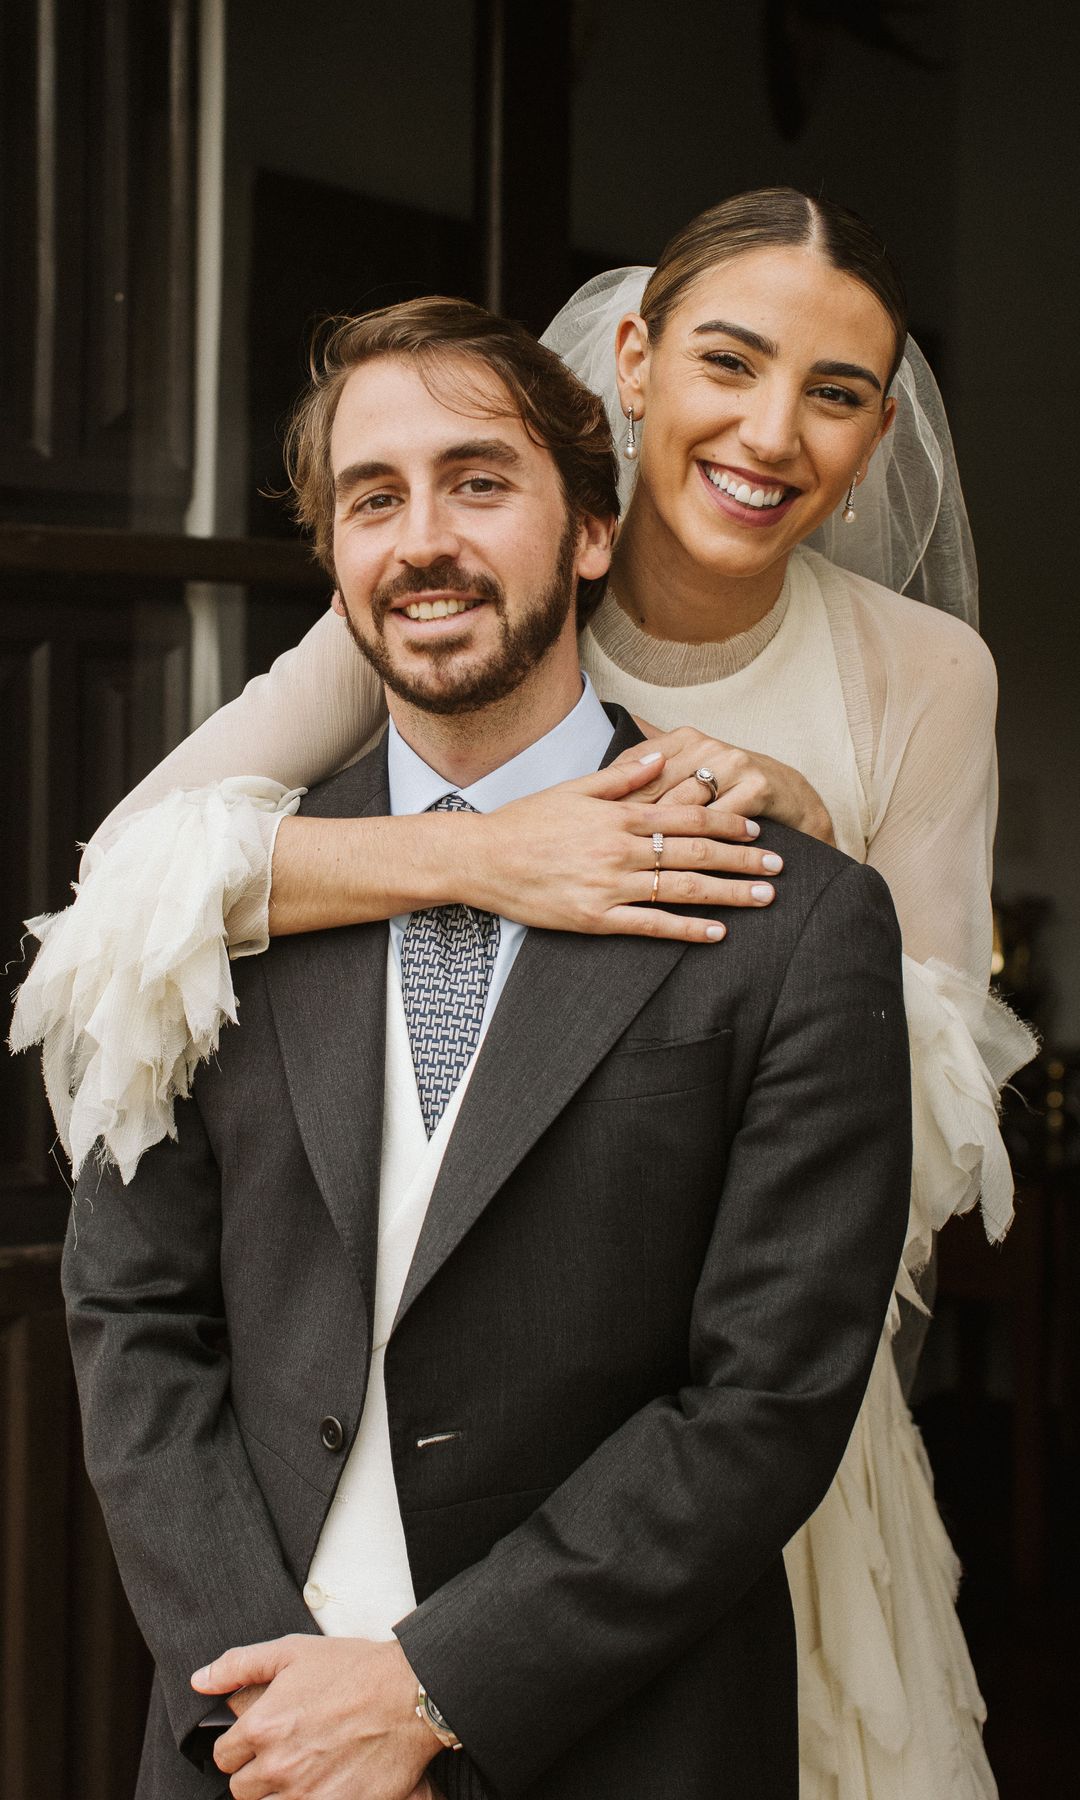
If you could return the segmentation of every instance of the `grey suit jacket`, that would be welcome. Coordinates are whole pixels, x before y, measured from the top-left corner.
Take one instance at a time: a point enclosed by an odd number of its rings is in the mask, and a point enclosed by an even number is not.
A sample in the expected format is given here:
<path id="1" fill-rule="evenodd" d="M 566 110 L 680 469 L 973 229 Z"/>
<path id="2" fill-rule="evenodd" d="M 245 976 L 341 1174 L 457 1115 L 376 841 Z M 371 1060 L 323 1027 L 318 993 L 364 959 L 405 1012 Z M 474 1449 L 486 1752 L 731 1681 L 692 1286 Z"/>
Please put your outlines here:
<path id="1" fill-rule="evenodd" d="M 418 1607 L 397 1629 L 410 1660 L 468 1747 L 452 1771 L 456 1788 L 546 1800 L 652 1794 L 667 1800 L 796 1800 L 795 1648 L 780 1551 L 830 1484 L 863 1394 L 903 1241 L 910 1179 L 909 1081 L 896 922 L 881 878 L 821 844 L 769 825 L 786 867 L 773 907 L 734 915 L 720 947 L 529 932 L 490 1028 L 440 1173 L 387 1352 L 386 1377 L 394 1465 Z M 147 1153 L 127 1189 L 113 1173 L 84 1175 L 63 1268 L 88 1457 L 129 1595 L 158 1667 L 139 1800 L 210 1800 L 225 1789 L 207 1756 L 189 1673 L 228 1646 L 314 1628 L 300 1590 L 365 1401 L 376 1261 L 387 927 L 373 924 L 285 940 L 235 966 L 240 1019 L 178 1113 L 178 1138 Z M 307 797 L 305 811 L 336 817 L 387 811 L 385 753 L 381 748 Z M 637 734 L 622 714 L 611 754 Z"/>

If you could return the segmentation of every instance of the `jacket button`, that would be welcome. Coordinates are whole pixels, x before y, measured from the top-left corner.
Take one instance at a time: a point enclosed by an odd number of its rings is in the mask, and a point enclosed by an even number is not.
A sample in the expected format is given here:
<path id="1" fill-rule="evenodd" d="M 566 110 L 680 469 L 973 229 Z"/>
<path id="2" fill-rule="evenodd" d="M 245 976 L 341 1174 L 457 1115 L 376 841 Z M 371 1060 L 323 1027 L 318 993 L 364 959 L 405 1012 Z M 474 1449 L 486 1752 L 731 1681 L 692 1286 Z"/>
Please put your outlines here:
<path id="1" fill-rule="evenodd" d="M 321 1442 L 328 1451 L 336 1452 L 341 1450 L 344 1440 L 344 1434 L 341 1422 L 335 1416 L 329 1415 L 321 1420 L 320 1429 Z"/>

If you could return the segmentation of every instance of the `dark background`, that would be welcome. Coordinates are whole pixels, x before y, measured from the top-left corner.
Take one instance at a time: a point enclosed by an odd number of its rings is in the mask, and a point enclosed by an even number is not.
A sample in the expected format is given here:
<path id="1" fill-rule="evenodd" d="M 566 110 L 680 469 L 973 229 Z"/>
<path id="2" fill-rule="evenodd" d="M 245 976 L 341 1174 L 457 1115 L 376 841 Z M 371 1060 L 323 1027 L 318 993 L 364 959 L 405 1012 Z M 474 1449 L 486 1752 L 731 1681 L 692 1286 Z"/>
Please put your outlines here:
<path id="1" fill-rule="evenodd" d="M 971 1218 L 943 1234 L 941 1290 L 917 1400 L 947 1522 L 967 1569 L 960 1604 L 991 1715 L 986 1737 L 1005 1800 L 1074 1792 L 1075 1581 L 1080 955 L 1074 456 L 1080 402 L 1074 262 L 1080 14 L 1051 0 L 742 0 L 742 4 L 591 0 L 527 7 L 491 0 L 377 6 L 342 0 L 302 7 L 272 0 L 0 0 L 0 742 L 5 763 L 0 935 L 12 985 L 20 978 L 20 919 L 64 903 L 77 841 L 184 730 L 298 637 L 325 603 L 324 589 L 270 491 L 280 484 L 280 420 L 304 377 L 307 336 L 317 317 L 437 290 L 483 299 L 541 329 L 572 289 L 599 267 L 654 260 L 670 234 L 700 208 L 743 188 L 785 181 L 855 206 L 880 230 L 906 270 L 915 325 L 949 405 L 980 560 L 984 630 L 1001 670 L 1002 809 L 997 851 L 1001 984 L 1045 1035 L 1045 1052 L 1009 1100 L 1005 1122 L 1020 1182 L 1020 1218 L 1004 1249 L 990 1252 Z M 58 1304 L 56 1254 L 68 1201 L 33 1058 L 0 1067 L 0 1760 L 4 1800 L 120 1800 L 132 1790 L 146 1671 L 81 1470 L 77 1419 Z"/>

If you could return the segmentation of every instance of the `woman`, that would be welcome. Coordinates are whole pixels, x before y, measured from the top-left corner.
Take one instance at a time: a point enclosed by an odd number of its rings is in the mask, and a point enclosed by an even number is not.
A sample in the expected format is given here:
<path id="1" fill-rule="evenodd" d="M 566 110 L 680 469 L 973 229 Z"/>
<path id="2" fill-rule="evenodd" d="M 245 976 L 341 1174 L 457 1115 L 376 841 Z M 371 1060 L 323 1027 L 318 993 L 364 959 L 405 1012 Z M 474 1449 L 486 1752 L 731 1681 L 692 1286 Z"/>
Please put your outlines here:
<path id="1" fill-rule="evenodd" d="M 946 587 L 951 608 L 973 615 L 974 586 L 958 488 L 950 495 L 930 574 L 921 566 L 952 462 L 946 427 L 917 402 L 926 374 L 907 337 L 902 289 L 880 245 L 853 215 L 786 190 L 766 190 L 715 207 L 674 239 L 648 283 L 632 270 L 587 286 L 553 325 L 549 340 L 626 416 L 626 464 L 637 480 L 613 561 L 610 589 L 582 636 L 582 662 L 600 693 L 666 729 L 687 721 L 710 735 L 661 738 L 663 775 L 648 789 L 640 760 L 488 817 L 339 822 L 283 819 L 296 800 L 286 789 L 322 777 L 355 755 L 382 720 L 376 680 L 363 678 L 341 622 L 332 615 L 149 778 L 103 828 L 82 896 L 66 917 L 38 925 L 45 945 L 20 1001 L 15 1042 L 45 1038 L 55 1110 L 77 1160 L 100 1134 L 123 1168 L 168 1128 L 171 1104 L 233 1010 L 220 921 L 235 954 L 264 948 L 267 930 L 309 929 L 459 898 L 549 928 L 651 929 L 649 829 L 677 835 L 669 804 L 717 793 L 726 812 L 764 813 L 827 836 L 886 876 L 904 932 L 917 1143 L 903 1292 L 929 1256 L 933 1229 L 981 1195 L 989 1235 L 1000 1238 L 1010 1218 L 1011 1186 L 994 1114 L 995 1085 L 1031 1053 L 1028 1036 L 1005 1015 L 988 1012 L 989 850 L 994 811 L 992 663 L 970 628 L 805 547 L 816 533 L 850 534 L 847 557 L 900 586 Z M 804 1800 L 983 1800 L 996 1792 L 979 1736 L 982 1707 L 953 1607 L 957 1571 L 886 1345 L 835 1485 L 788 1552 L 799 1639 Z M 723 870 L 771 871 L 749 828 L 721 846 L 715 822 L 704 874 L 665 877 L 659 900 L 733 901 Z M 173 789 L 232 776 L 218 789 L 145 807 Z M 667 916 L 662 930 L 704 936 L 708 922 Z M 653 819 L 619 801 L 667 792 Z M 241 779 L 253 765 L 282 785 Z M 266 906 L 274 832 L 273 908 Z"/>

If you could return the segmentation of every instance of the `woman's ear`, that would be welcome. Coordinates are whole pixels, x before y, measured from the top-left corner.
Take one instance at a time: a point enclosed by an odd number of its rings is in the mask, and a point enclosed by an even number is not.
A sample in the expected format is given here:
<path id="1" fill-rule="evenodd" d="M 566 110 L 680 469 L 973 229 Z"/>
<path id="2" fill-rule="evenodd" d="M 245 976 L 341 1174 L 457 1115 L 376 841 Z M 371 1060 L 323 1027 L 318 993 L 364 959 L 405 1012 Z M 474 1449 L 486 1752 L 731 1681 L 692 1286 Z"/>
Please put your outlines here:
<path id="1" fill-rule="evenodd" d="M 638 420 L 643 416 L 646 406 L 649 359 L 648 327 L 640 314 L 632 313 L 622 319 L 617 329 L 615 342 L 617 378 L 622 409 L 625 415 L 632 410 Z"/>
<path id="2" fill-rule="evenodd" d="M 600 518 L 587 514 L 579 522 L 575 572 L 579 579 L 594 580 L 604 576 L 609 570 L 617 521 L 614 517 Z"/>
<path id="3" fill-rule="evenodd" d="M 892 428 L 896 415 L 897 403 L 895 397 L 891 396 L 883 403 L 881 419 L 878 430 L 866 453 L 862 471 L 858 479 L 857 485 L 861 485 L 873 456 L 880 444 Z"/>

